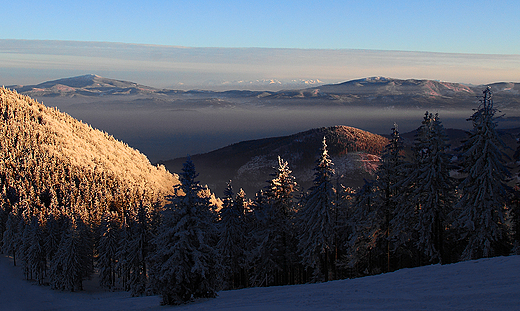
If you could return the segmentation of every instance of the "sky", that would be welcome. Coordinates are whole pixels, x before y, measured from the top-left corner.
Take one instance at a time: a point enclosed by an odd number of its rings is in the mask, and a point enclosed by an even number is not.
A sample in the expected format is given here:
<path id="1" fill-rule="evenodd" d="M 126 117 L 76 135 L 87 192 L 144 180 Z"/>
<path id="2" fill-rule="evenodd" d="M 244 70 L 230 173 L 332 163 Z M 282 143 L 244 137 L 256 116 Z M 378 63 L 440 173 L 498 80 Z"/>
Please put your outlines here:
<path id="1" fill-rule="evenodd" d="M 3 15 L 0 21 L 0 28 L 5 39 L 99 41 L 195 47 L 245 47 L 323 49 L 366 49 L 457 53 L 520 54 L 520 17 L 520 2 L 516 0 L 483 1 L 479 0 L 389 1 L 385 0 L 349 1 L 268 0 L 256 1 L 231 0 L 149 1 L 110 1 L 102 0 L 80 1 L 62 1 L 20 0 L 4 2 L 2 6 Z"/>
<path id="2" fill-rule="evenodd" d="M 404 79 L 430 79 L 475 84 L 482 84 L 503 81 L 520 82 L 520 1 L 464 1 L 413 1 L 409 0 L 395 1 L 372 0 L 362 1 L 270 1 L 212 1 L 208 0 L 176 1 L 60 1 L 19 0 L 2 3 L 3 16 L 0 20 L 0 85 L 35 84 L 45 81 L 85 74 L 96 74 L 109 78 L 131 81 L 156 87 L 216 89 L 233 81 L 268 79 L 319 79 L 326 83 L 335 83 L 364 77 L 379 76 Z"/>

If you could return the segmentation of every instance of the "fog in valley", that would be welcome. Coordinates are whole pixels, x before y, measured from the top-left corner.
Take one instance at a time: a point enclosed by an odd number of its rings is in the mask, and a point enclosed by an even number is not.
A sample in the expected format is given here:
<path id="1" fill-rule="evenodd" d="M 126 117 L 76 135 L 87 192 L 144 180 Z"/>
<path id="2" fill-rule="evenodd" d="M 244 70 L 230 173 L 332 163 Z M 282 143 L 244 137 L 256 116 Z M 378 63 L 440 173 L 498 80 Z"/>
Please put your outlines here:
<path id="1" fill-rule="evenodd" d="M 403 134 L 418 128 L 426 109 L 422 108 L 405 109 L 392 107 L 381 108 L 369 107 L 347 107 L 305 102 L 298 105 L 293 100 L 283 104 L 274 102 L 250 103 L 203 99 L 167 101 L 133 98 L 126 98 L 123 102 L 116 97 L 108 98 L 85 98 L 45 97 L 40 99 L 46 106 L 54 106 L 78 119 L 90 124 L 94 127 L 105 131 L 147 155 L 152 163 L 164 160 L 211 151 L 240 141 L 292 134 L 314 128 L 338 125 L 347 125 L 379 134 L 389 134 L 395 122 Z M 472 114 L 472 109 L 458 109 L 431 109 L 430 112 L 438 113 L 446 128 L 470 129 L 471 124 L 465 120 Z M 501 127 L 511 127 L 518 126 L 518 122 L 511 118 L 516 112 L 505 113 L 509 118 L 500 123 Z"/>

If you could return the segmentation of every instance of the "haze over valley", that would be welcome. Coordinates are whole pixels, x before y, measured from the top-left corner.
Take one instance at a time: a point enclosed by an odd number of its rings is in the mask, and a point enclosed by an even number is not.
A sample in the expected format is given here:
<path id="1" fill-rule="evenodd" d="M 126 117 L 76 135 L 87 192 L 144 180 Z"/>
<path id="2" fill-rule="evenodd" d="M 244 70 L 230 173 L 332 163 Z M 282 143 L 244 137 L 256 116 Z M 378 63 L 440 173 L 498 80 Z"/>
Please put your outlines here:
<path id="1" fill-rule="evenodd" d="M 143 152 L 154 162 L 208 152 L 241 141 L 293 134 L 315 128 L 345 125 L 378 134 L 388 135 L 395 122 L 403 133 L 416 130 L 425 111 L 438 113 L 446 128 L 469 129 L 471 125 L 466 120 L 478 103 L 477 98 L 485 87 L 425 80 L 404 80 L 380 77 L 359 79 L 341 83 L 281 91 L 258 91 L 236 90 L 221 91 L 164 89 L 141 85 L 134 82 L 116 80 L 95 75 L 86 75 L 22 86 L 13 85 L 9 87 L 39 100 L 48 106 L 55 106 L 74 117 L 105 131 Z M 520 127 L 519 84 L 511 83 L 496 83 L 490 85 L 494 91 L 495 103 L 505 116 L 499 123 L 500 128 Z"/>

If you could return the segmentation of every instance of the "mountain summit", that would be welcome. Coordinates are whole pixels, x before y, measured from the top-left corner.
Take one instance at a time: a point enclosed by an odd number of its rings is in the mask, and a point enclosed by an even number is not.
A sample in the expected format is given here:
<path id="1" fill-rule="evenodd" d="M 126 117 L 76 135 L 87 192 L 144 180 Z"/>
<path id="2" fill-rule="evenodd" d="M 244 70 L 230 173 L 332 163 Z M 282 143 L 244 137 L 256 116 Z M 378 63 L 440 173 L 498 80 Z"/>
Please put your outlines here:
<path id="1" fill-rule="evenodd" d="M 10 86 L 9 88 L 15 89 L 19 92 L 32 97 L 45 96 L 71 96 L 78 95 L 89 96 L 112 95 L 123 95 L 147 93 L 152 93 L 158 90 L 151 87 L 141 85 L 136 83 L 106 78 L 92 74 L 80 76 L 60 79 L 44 82 L 36 85 L 20 86 Z"/>

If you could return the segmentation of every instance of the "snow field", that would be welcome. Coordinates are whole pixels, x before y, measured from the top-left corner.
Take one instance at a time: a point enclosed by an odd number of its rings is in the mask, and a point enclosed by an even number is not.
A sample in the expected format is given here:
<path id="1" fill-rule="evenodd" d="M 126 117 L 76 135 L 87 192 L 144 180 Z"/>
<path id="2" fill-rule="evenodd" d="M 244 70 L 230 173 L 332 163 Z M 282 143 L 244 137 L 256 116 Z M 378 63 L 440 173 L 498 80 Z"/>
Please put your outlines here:
<path id="1" fill-rule="evenodd" d="M 87 285 L 85 291 L 71 293 L 52 290 L 48 287 L 39 286 L 23 279 L 23 274 L 20 267 L 13 267 L 11 259 L 3 256 L 0 259 L 0 311 L 35 310 L 93 310 L 97 311 L 112 310 L 264 310 L 272 311 L 281 310 L 473 310 L 520 310 L 520 256 L 501 257 L 462 262 L 445 266 L 435 265 L 399 270 L 391 273 L 355 279 L 332 281 L 327 283 L 261 288 L 253 288 L 220 292 L 216 299 L 202 299 L 186 305 L 178 306 L 160 306 L 160 296 L 153 296 L 132 298 L 128 292 L 104 292 Z"/>

